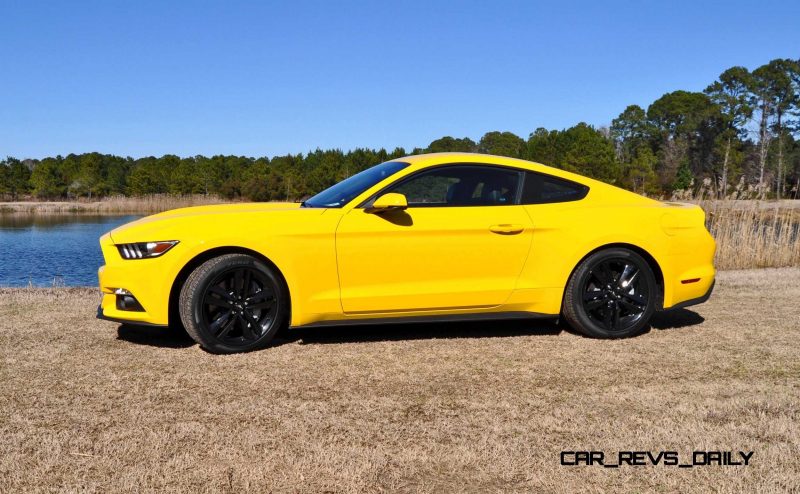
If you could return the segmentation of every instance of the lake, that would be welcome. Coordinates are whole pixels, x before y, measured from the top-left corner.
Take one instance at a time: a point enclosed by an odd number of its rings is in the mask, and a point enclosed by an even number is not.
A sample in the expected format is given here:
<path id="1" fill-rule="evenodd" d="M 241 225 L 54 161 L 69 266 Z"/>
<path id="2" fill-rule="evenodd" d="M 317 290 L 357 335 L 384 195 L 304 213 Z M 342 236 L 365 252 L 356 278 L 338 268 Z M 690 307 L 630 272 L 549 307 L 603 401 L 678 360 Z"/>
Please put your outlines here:
<path id="1" fill-rule="evenodd" d="M 135 220 L 140 216 L 84 215 L 18 215 L 0 214 L 0 286 L 12 287 L 35 286 L 97 286 L 97 269 L 104 263 L 98 241 L 100 236 L 120 225 Z"/>

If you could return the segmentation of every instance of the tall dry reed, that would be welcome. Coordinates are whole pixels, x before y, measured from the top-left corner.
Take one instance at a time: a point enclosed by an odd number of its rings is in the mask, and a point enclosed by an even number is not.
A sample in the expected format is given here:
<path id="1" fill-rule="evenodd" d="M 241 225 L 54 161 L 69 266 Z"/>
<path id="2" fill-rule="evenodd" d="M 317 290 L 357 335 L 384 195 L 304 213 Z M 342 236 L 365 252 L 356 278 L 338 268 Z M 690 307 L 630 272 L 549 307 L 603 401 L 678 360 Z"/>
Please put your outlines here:
<path id="1" fill-rule="evenodd" d="M 30 202 L 16 202 L 0 203 L 0 213 L 47 214 L 80 214 L 84 213 L 99 214 L 134 213 L 150 214 L 183 207 L 232 202 L 216 195 L 204 195 L 198 194 L 190 195 L 152 194 L 133 197 L 113 196 L 96 201 Z"/>
<path id="2" fill-rule="evenodd" d="M 717 241 L 716 265 L 718 269 L 740 269 L 772 267 L 800 266 L 800 200 L 764 201 L 765 194 L 764 189 L 752 184 L 747 185 L 743 176 L 737 185 L 731 188 L 726 198 L 718 199 L 712 180 L 706 179 L 695 188 L 694 180 L 687 189 L 675 191 L 670 199 L 695 203 L 701 206 L 706 212 L 708 228 Z"/>
<path id="3" fill-rule="evenodd" d="M 706 200 L 697 202 L 706 211 L 708 228 L 717 241 L 716 266 L 720 269 L 740 269 L 770 267 L 800 266 L 800 204 L 791 204 L 798 201 L 782 201 L 776 202 L 746 201 Z"/>

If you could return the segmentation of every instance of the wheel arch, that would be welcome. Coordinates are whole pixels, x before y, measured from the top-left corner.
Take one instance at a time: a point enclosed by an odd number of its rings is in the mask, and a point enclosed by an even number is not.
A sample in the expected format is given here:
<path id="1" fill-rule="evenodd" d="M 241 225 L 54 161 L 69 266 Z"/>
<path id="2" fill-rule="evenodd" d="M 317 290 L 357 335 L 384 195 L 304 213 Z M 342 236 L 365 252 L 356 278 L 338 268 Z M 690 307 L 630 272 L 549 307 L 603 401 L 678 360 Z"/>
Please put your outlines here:
<path id="1" fill-rule="evenodd" d="M 664 279 L 663 272 L 659 264 L 654 257 L 648 251 L 643 248 L 633 244 L 620 242 L 601 245 L 595 248 L 581 257 L 573 267 L 564 283 L 564 293 L 562 293 L 562 305 L 565 298 L 566 288 L 576 269 L 582 262 L 590 256 L 600 251 L 613 248 L 622 248 L 630 250 L 638 254 L 644 258 L 653 272 L 655 277 L 658 290 L 658 297 L 656 303 L 656 310 L 662 310 L 664 297 Z"/>
<path id="2" fill-rule="evenodd" d="M 263 262 L 275 270 L 286 292 L 289 296 L 289 320 L 291 320 L 291 311 L 292 299 L 288 284 L 285 276 L 281 270 L 271 259 L 256 251 L 244 247 L 228 246 L 221 246 L 204 251 L 198 254 L 187 262 L 181 269 L 173 281 L 170 289 L 168 307 L 168 323 L 171 327 L 175 324 L 181 324 L 181 319 L 178 312 L 180 291 L 188 276 L 199 266 L 210 259 L 223 255 L 230 254 L 242 254 L 251 256 Z"/>

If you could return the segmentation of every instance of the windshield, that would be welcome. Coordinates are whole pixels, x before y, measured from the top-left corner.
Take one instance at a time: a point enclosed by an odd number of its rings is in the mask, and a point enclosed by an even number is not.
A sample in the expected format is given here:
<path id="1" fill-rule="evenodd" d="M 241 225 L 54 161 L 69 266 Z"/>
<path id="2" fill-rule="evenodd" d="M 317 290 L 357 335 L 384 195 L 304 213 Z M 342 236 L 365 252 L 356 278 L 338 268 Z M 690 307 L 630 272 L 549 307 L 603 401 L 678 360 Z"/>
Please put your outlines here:
<path id="1" fill-rule="evenodd" d="M 322 208 L 340 208 L 357 196 L 369 188 L 386 178 L 407 167 L 407 163 L 391 161 L 379 164 L 367 169 L 344 180 L 324 190 L 305 201 L 302 205 L 303 207 Z"/>

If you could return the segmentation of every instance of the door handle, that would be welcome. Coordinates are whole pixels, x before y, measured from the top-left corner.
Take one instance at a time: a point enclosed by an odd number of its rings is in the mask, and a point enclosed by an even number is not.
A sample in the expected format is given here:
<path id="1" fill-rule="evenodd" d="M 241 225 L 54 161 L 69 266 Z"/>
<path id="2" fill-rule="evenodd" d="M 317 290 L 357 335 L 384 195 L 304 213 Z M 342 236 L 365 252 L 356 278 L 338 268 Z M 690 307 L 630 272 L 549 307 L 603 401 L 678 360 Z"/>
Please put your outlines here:
<path id="1" fill-rule="evenodd" d="M 489 227 L 489 229 L 491 232 L 503 235 L 512 235 L 521 233 L 524 229 L 524 225 L 514 224 L 497 224 Z"/>

